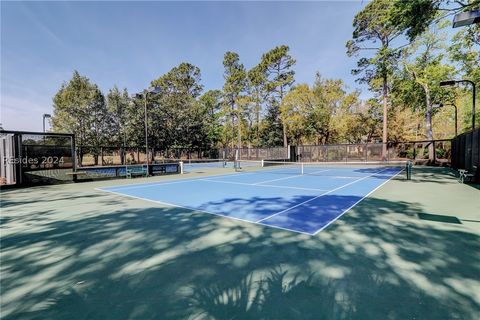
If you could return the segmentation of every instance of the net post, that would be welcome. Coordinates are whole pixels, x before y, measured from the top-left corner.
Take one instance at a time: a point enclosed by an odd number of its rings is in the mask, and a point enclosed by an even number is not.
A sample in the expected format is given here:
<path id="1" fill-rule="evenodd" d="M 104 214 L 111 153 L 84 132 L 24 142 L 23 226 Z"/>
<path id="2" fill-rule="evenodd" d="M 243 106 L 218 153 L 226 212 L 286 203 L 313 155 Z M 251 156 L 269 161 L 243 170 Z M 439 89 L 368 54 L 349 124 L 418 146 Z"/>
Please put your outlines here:
<path id="1" fill-rule="evenodd" d="M 262 168 L 265 167 L 264 163 L 264 159 L 262 159 L 261 162 L 261 166 Z"/>
<path id="2" fill-rule="evenodd" d="M 305 163 L 301 162 L 301 175 L 304 175 L 304 164 Z"/>
<path id="3" fill-rule="evenodd" d="M 411 160 L 408 160 L 406 163 L 406 170 L 407 180 L 411 180 L 412 169 L 413 163 Z"/>
<path id="4" fill-rule="evenodd" d="M 180 170 L 180 174 L 184 174 L 184 165 L 183 161 L 181 161 L 179 162 Z"/>
<path id="5" fill-rule="evenodd" d="M 75 136 L 74 134 L 70 136 L 71 149 L 72 155 L 72 166 L 73 172 L 76 172 L 77 170 L 77 155 L 75 141 Z"/>
<path id="6" fill-rule="evenodd" d="M 368 150 L 369 152 L 368 147 L 368 142 L 366 142 L 365 147 L 365 162 L 368 162 Z"/>

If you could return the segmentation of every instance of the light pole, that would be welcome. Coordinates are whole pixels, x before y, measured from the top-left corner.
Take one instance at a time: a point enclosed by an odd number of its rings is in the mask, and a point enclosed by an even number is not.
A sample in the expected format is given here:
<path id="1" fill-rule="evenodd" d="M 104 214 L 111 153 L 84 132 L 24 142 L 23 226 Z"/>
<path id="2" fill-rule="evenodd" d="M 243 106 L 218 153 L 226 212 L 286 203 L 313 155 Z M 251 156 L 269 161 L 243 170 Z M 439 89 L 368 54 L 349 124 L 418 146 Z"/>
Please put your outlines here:
<path id="1" fill-rule="evenodd" d="M 458 111 L 457 106 L 453 103 L 448 103 L 446 104 L 440 104 L 439 106 L 440 108 L 446 106 L 453 106 L 455 111 L 455 138 L 458 134 L 458 131 L 457 133 L 458 127 Z"/>
<path id="2" fill-rule="evenodd" d="M 147 104 L 148 94 L 157 94 L 161 91 L 160 87 L 150 87 L 142 92 L 135 95 L 135 97 L 139 98 L 143 97 L 144 99 L 144 107 L 145 119 L 144 117 L 145 125 L 145 140 L 146 156 L 147 172 L 148 170 L 149 161 L 148 142 L 148 134 L 147 113 Z"/>
<path id="3" fill-rule="evenodd" d="M 475 107 L 476 91 L 476 87 L 474 82 L 470 80 L 466 80 L 462 79 L 463 80 L 453 80 L 441 81 L 440 84 L 441 87 L 449 86 L 453 86 L 458 83 L 467 83 L 471 84 L 472 88 L 472 131 L 475 130 Z"/>
<path id="4" fill-rule="evenodd" d="M 240 106 L 237 106 L 237 119 L 238 123 L 237 138 L 237 147 L 239 151 L 239 155 L 240 157 L 241 141 L 241 127 Z"/>
<path id="5" fill-rule="evenodd" d="M 51 115 L 49 114 L 43 114 L 43 133 L 45 133 L 45 119 L 47 118 L 51 118 Z"/>

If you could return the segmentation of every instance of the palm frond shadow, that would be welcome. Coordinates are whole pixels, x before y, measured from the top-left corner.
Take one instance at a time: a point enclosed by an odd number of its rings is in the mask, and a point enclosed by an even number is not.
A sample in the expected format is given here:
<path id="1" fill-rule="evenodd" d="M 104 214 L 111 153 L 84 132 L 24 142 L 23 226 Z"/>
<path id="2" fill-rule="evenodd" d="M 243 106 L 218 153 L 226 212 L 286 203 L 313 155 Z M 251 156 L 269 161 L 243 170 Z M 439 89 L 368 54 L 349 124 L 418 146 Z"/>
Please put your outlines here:
<path id="1" fill-rule="evenodd" d="M 301 279 L 299 272 L 289 278 L 288 272 L 279 267 L 272 270 L 266 275 L 255 281 L 253 274 L 246 275 L 237 285 L 231 286 L 217 284 L 207 288 L 195 288 L 190 304 L 192 309 L 191 319 L 313 319 L 329 318 L 332 314 L 335 299 L 335 295 L 330 285 L 320 285 L 314 281 L 314 272 L 305 279 Z M 297 301 L 299 296 L 305 296 L 305 306 L 301 303 L 293 306 L 290 302 L 294 296 Z M 315 310 L 310 310 L 312 297 L 321 297 L 321 301 L 316 305 Z"/>

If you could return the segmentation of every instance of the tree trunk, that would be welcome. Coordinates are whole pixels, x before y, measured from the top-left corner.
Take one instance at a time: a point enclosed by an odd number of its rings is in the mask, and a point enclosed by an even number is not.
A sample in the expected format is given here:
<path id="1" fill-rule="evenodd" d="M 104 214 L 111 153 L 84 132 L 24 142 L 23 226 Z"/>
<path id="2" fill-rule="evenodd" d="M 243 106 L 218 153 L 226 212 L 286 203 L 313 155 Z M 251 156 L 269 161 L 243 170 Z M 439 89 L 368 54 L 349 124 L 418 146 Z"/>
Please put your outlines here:
<path id="1" fill-rule="evenodd" d="M 387 150 L 388 134 L 387 130 L 388 118 L 388 87 L 387 76 L 388 75 L 384 74 L 383 79 L 383 127 L 382 148 L 382 156 L 383 160 L 387 160 Z"/>
<path id="2" fill-rule="evenodd" d="M 78 164 L 81 166 L 82 166 L 84 153 L 83 152 L 83 148 L 81 145 L 79 148 L 79 159 L 78 163 L 79 162 Z"/>

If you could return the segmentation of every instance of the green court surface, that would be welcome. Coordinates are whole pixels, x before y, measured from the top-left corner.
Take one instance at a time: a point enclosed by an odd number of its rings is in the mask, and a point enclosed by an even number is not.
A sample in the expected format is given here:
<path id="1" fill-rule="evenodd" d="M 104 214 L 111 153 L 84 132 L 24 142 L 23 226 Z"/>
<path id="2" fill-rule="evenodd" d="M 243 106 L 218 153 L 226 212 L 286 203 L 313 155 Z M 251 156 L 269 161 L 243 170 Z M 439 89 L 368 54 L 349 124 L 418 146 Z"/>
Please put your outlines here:
<path id="1" fill-rule="evenodd" d="M 94 188 L 195 177 L 198 173 L 175 176 L 102 181 L 1 191 L 1 319 L 334 319 L 478 319 L 480 312 L 480 190 L 476 186 L 460 184 L 449 169 L 416 167 L 411 182 L 399 176 L 382 186 L 325 229 L 314 236 L 282 230 L 99 191 Z"/>

